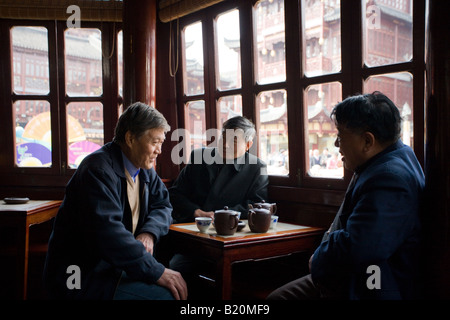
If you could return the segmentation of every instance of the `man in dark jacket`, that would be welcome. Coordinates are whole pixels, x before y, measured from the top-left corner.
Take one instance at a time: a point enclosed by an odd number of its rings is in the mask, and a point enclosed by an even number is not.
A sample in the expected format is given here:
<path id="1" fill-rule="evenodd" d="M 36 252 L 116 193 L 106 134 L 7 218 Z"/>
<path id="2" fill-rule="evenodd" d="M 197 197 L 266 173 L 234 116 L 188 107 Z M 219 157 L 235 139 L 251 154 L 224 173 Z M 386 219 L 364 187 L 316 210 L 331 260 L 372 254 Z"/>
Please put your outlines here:
<path id="1" fill-rule="evenodd" d="M 200 148 L 192 151 L 189 164 L 181 171 L 173 186 L 169 189 L 171 202 L 174 208 L 173 215 L 175 222 L 180 223 L 194 221 L 195 217 L 205 216 L 213 218 L 215 210 L 223 209 L 225 205 L 234 210 L 241 212 L 241 218 L 247 218 L 248 204 L 259 202 L 263 200 L 267 201 L 267 192 L 268 180 L 266 164 L 256 157 L 248 152 L 253 143 L 255 133 L 254 124 L 244 117 L 238 116 L 226 121 L 223 125 L 222 134 L 219 139 L 218 148 Z"/>
<path id="2" fill-rule="evenodd" d="M 420 237 L 420 227 L 419 214 L 424 183 L 424 173 L 412 149 L 402 143 L 399 138 L 401 129 L 401 118 L 398 110 L 392 101 L 379 92 L 349 97 L 335 107 L 332 114 L 338 130 L 338 135 L 335 145 L 340 148 L 345 168 L 354 173 L 343 202 L 330 228 L 310 260 L 310 274 L 285 285 L 269 295 L 268 299 L 312 299 L 327 298 L 350 299 L 413 299 L 417 292 Z"/>
<path id="3" fill-rule="evenodd" d="M 174 208 L 173 214 L 174 222 L 180 223 L 194 221 L 196 217 L 214 217 L 214 211 L 222 209 L 226 206 L 230 209 L 241 212 L 241 219 L 247 218 L 248 212 L 248 204 L 252 204 L 263 200 L 267 201 L 267 194 L 268 180 L 266 164 L 256 157 L 248 152 L 253 143 L 253 139 L 256 132 L 253 123 L 244 117 L 236 116 L 224 122 L 222 131 L 217 148 L 200 148 L 192 151 L 189 164 L 181 171 L 173 186 L 169 189 L 171 202 Z M 208 261 L 176 253 L 170 261 L 170 267 L 182 273 L 189 285 L 191 299 L 202 298 L 203 290 L 198 288 L 196 280 L 197 276 L 208 268 Z"/>
<path id="4" fill-rule="evenodd" d="M 171 214 L 172 210 L 167 189 L 153 168 L 157 157 L 161 152 L 161 146 L 165 139 L 165 134 L 170 128 L 162 114 L 153 108 L 141 103 L 135 103 L 125 110 L 121 116 L 116 127 L 114 140 L 85 158 L 67 185 L 64 200 L 56 217 L 53 230 L 50 238 L 44 273 L 44 278 L 47 290 L 52 297 L 62 299 L 183 299 L 187 297 L 186 283 L 179 273 L 166 268 L 153 257 L 154 244 L 166 234 L 172 221 Z"/>

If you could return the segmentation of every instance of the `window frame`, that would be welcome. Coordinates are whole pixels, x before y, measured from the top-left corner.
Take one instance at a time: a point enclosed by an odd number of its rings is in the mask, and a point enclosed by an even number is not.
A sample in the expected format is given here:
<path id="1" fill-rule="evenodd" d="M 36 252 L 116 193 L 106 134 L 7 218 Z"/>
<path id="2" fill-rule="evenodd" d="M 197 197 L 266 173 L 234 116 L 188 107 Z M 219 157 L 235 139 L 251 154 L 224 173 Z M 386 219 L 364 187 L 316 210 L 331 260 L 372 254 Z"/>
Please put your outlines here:
<path id="1" fill-rule="evenodd" d="M 289 151 L 289 176 L 269 176 L 271 186 L 294 187 L 317 189 L 344 190 L 353 174 L 345 169 L 343 179 L 313 177 L 308 174 L 309 157 L 306 150 L 307 124 L 307 109 L 303 93 L 312 85 L 333 82 L 340 82 L 342 87 L 342 100 L 348 96 L 363 92 L 364 81 L 373 76 L 399 72 L 410 72 L 413 77 L 413 125 L 414 143 L 413 148 L 420 163 L 424 165 L 424 121 L 425 107 L 424 103 L 425 85 L 425 0 L 413 0 L 413 29 L 412 33 L 413 55 L 410 61 L 380 66 L 369 67 L 364 64 L 363 47 L 364 28 L 362 23 L 365 16 L 365 10 L 362 10 L 362 1 L 340 1 L 341 25 L 341 71 L 308 77 L 304 74 L 306 57 L 306 46 L 303 46 L 303 39 L 304 1 L 284 1 L 285 25 L 298 27 L 286 27 L 285 35 L 286 61 L 286 80 L 278 83 L 258 84 L 255 80 L 255 69 L 256 51 L 253 8 L 255 1 L 232 1 L 221 3 L 184 17 L 180 19 L 180 35 L 184 27 L 198 21 L 202 21 L 203 33 L 204 70 L 204 95 L 184 96 L 182 90 L 183 76 L 181 71 L 177 75 L 177 101 L 180 126 L 184 125 L 184 104 L 191 100 L 205 99 L 206 129 L 217 128 L 218 121 L 217 104 L 218 99 L 227 95 L 238 94 L 242 96 L 243 115 L 254 121 L 258 134 L 260 129 L 259 118 L 256 108 L 256 98 L 260 92 L 271 90 L 286 90 L 287 96 Z M 218 15 L 233 9 L 239 9 L 241 52 L 241 70 L 242 88 L 222 91 L 216 89 L 216 78 L 217 72 L 215 46 L 215 20 Z M 180 68 L 184 68 L 181 62 Z"/>
<path id="2" fill-rule="evenodd" d="M 11 50 L 3 50 L 0 54 L 2 75 L 0 77 L 0 83 L 2 88 L 10 89 L 10 94 L 3 95 L 2 100 L 3 110 L 5 117 L 0 118 L 0 123 L 6 132 L 12 133 L 0 139 L 0 147 L 6 151 L 0 160 L 0 176 L 14 186 L 64 186 L 76 170 L 68 166 L 68 149 L 66 121 L 66 106 L 72 102 L 100 102 L 103 106 L 103 130 L 105 143 L 113 138 L 115 125 L 119 115 L 119 107 L 123 102 L 123 98 L 119 95 L 118 82 L 118 73 L 117 36 L 122 29 L 122 23 L 114 22 L 98 22 L 82 21 L 81 28 L 96 28 L 101 31 L 103 52 L 102 57 L 102 83 L 103 93 L 98 96 L 70 96 L 66 95 L 65 76 L 65 59 L 64 32 L 67 28 L 66 21 L 46 20 L 19 20 L 1 19 L 0 24 L 0 32 L 4 46 Z M 48 101 L 50 105 L 52 133 L 52 167 L 16 167 L 15 162 L 15 141 L 10 137 L 14 137 L 13 104 L 19 100 L 37 100 Z M 12 83 L 13 79 L 12 42 L 10 29 L 16 26 L 38 26 L 45 27 L 48 33 L 49 63 L 49 93 L 45 95 L 17 94 L 13 91 Z M 108 56 L 112 51 L 114 45 L 113 55 L 108 60 Z"/>

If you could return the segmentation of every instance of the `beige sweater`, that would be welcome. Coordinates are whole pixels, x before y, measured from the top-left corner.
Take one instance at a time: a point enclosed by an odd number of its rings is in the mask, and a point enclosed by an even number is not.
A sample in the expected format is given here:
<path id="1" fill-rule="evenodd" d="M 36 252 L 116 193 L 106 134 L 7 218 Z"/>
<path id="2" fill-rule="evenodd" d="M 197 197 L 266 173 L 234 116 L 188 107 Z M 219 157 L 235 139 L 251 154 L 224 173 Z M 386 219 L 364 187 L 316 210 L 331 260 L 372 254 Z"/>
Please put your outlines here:
<path id="1" fill-rule="evenodd" d="M 139 202 L 139 175 L 136 176 L 134 182 L 129 172 L 125 169 L 125 171 L 127 182 L 127 191 L 128 199 L 130 206 L 132 214 L 132 231 L 134 235 L 138 221 L 140 209 Z"/>

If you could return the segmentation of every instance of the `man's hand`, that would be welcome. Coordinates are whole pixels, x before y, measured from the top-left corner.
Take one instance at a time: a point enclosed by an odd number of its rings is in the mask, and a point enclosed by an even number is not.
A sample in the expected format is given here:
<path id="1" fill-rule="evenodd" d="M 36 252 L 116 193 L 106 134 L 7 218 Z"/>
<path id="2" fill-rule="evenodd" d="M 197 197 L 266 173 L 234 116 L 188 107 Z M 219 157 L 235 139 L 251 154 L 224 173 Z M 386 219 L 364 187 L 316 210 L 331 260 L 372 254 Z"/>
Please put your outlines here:
<path id="1" fill-rule="evenodd" d="M 161 277 L 155 283 L 170 290 L 172 294 L 176 300 L 186 300 L 188 295 L 187 285 L 185 281 L 179 272 L 166 268 L 163 273 Z"/>
<path id="2" fill-rule="evenodd" d="M 142 242 L 147 252 L 148 252 L 151 254 L 153 254 L 154 242 L 154 236 L 149 233 L 141 233 L 135 238 L 138 240 Z"/>
<path id="3" fill-rule="evenodd" d="M 197 217 L 209 217 L 214 219 L 214 211 L 209 211 L 207 212 L 200 209 L 196 209 L 194 213 L 194 218 Z"/>

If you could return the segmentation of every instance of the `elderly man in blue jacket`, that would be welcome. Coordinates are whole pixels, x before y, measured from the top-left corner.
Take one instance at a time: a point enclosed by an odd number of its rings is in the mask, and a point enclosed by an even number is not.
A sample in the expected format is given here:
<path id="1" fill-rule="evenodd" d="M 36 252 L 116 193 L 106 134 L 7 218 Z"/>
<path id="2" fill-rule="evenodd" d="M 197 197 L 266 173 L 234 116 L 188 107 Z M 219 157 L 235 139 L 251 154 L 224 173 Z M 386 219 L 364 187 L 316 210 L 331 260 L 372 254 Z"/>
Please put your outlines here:
<path id="1" fill-rule="evenodd" d="M 343 202 L 330 228 L 310 260 L 310 274 L 283 286 L 270 294 L 268 299 L 414 299 L 417 288 L 418 257 L 420 242 L 420 227 L 419 214 L 424 183 L 424 173 L 412 149 L 402 143 L 399 138 L 401 129 L 401 118 L 398 110 L 392 101 L 378 91 L 374 93 L 349 97 L 335 107 L 331 115 L 335 122 L 338 130 L 338 135 L 335 145 L 340 148 L 345 168 L 354 173 Z"/>
<path id="2" fill-rule="evenodd" d="M 167 189 L 153 168 L 157 157 L 161 152 L 161 146 L 165 139 L 165 134 L 170 128 L 162 114 L 153 108 L 138 102 L 128 107 L 121 116 L 116 127 L 114 140 L 84 159 L 68 184 L 63 202 L 56 217 L 50 238 L 44 273 L 44 280 L 50 297 L 67 299 L 186 299 L 187 293 L 186 284 L 180 273 L 166 268 L 153 257 L 154 244 L 167 233 L 172 220 L 171 216 L 172 210 Z"/>

